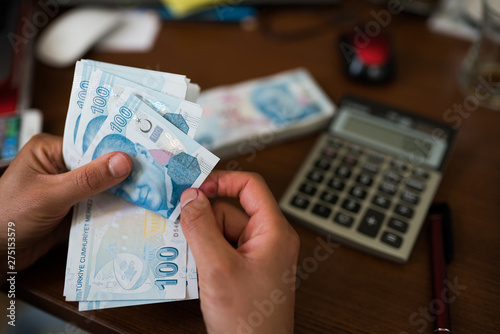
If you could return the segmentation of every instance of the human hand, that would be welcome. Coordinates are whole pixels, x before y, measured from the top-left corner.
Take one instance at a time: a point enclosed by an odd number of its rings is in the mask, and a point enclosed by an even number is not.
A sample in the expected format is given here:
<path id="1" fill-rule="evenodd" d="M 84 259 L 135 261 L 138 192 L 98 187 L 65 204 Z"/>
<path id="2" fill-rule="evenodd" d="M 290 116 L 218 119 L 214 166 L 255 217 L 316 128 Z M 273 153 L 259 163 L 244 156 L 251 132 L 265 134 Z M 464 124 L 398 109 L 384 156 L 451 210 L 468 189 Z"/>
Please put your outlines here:
<path id="1" fill-rule="evenodd" d="M 66 172 L 62 154 L 62 138 L 46 134 L 41 134 L 33 137 L 23 148 L 12 162 L 0 179 L 0 254 L 6 255 L 7 242 L 15 241 L 15 247 L 16 271 L 24 269 L 33 263 L 55 245 L 63 234 L 67 231 L 67 227 L 60 223 L 73 205 L 80 201 L 103 191 L 123 181 L 131 171 L 132 163 L 129 157 L 125 153 L 117 152 L 109 153 L 75 170 Z M 7 239 L 8 226 L 15 229 L 15 240 Z M 2 269 L 6 266 L 3 262 Z"/>
<path id="2" fill-rule="evenodd" d="M 299 238 L 282 214 L 272 194 L 261 177 L 255 174 L 240 172 L 213 171 L 200 188 L 201 192 L 193 188 L 185 190 L 181 197 L 181 227 L 196 260 L 198 272 L 201 307 L 208 333 L 293 333 L 295 286 L 295 273 L 299 247 Z M 238 198 L 244 211 L 224 201 L 216 202 L 212 207 L 206 195 Z"/>

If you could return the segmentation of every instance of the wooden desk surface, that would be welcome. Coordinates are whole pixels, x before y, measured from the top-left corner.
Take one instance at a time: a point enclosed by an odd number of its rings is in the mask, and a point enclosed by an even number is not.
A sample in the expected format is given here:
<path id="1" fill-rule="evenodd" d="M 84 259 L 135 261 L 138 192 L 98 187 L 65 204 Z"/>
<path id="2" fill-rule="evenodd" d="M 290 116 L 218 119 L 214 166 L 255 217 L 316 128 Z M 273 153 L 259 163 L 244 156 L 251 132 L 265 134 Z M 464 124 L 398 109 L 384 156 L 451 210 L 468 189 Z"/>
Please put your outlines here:
<path id="1" fill-rule="evenodd" d="M 337 41 L 338 34 L 359 20 L 375 21 L 369 10 L 380 11 L 383 7 L 374 7 L 363 2 L 360 12 L 335 25 L 331 25 L 320 34 L 302 40 L 282 42 L 258 31 L 245 31 L 233 24 L 185 23 L 165 23 L 153 51 L 147 54 L 122 54 L 91 52 L 87 57 L 103 61 L 188 75 L 204 89 L 268 75 L 301 66 L 306 67 L 334 102 L 338 103 L 344 93 L 352 93 L 414 111 L 443 122 L 446 110 L 466 101 L 457 88 L 457 71 L 470 43 L 431 33 L 426 27 L 424 19 L 404 14 L 394 15 L 385 30 L 393 36 L 399 72 L 394 83 L 381 86 L 367 86 L 349 82 L 340 70 L 340 58 Z M 424 228 L 406 265 L 395 264 L 359 252 L 342 245 L 312 270 L 309 262 L 319 244 L 318 235 L 291 221 L 301 238 L 301 249 L 298 264 L 309 269 L 307 275 L 302 275 L 296 295 L 296 333 L 432 333 L 433 324 L 426 311 L 435 305 L 431 291 L 428 229 Z M 498 148 L 500 141 L 500 112 L 477 108 L 460 119 L 459 134 L 452 159 L 436 196 L 436 201 L 447 201 L 452 207 L 455 244 L 455 259 L 448 267 L 448 277 L 455 285 L 455 298 L 451 304 L 451 316 L 454 333 L 494 333 L 500 328 L 500 267 L 498 263 L 500 252 L 500 156 Z M 201 333 L 205 331 L 198 300 L 78 313 L 76 303 L 65 302 L 62 294 L 67 245 L 63 244 L 31 268 L 18 276 L 18 291 L 22 298 L 92 332 L 107 333 Z M 317 133 L 303 138 L 259 150 L 254 158 L 247 155 L 219 162 L 218 169 L 234 168 L 234 162 L 244 170 L 259 172 L 264 176 L 276 197 L 280 198 L 317 137 Z M 44 131 L 62 136 L 74 69 L 54 69 L 36 63 L 33 105 L 45 112 Z M 262 16 L 278 29 L 305 26 L 318 23 L 340 10 L 335 7 L 325 7 L 320 11 L 297 10 L 267 11 Z"/>

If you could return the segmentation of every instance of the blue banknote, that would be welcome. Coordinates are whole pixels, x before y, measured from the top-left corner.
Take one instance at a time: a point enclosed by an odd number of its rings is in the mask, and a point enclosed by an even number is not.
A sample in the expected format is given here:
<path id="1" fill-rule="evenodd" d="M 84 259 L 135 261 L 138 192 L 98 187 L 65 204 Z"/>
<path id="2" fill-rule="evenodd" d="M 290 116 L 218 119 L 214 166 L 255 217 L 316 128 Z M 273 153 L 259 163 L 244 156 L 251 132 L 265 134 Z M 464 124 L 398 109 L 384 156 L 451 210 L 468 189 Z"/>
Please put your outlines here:
<path id="1" fill-rule="evenodd" d="M 335 106 L 307 70 L 299 68 L 263 78 L 247 81 L 229 86 L 216 87 L 205 91 L 200 95 L 198 102 L 203 108 L 203 118 L 195 136 L 196 140 L 219 156 L 224 157 L 236 154 L 243 154 L 254 152 L 271 143 L 301 135 L 320 128 L 326 126 L 333 115 Z"/>
<path id="2" fill-rule="evenodd" d="M 189 136 L 193 138 L 202 114 L 202 108 L 197 104 L 162 93 L 137 84 L 131 81 L 122 78 L 110 73 L 97 70 L 91 74 L 87 96 L 81 112 L 81 117 L 78 126 L 75 143 L 75 147 L 77 154 L 81 155 L 85 154 L 86 150 L 92 139 L 86 131 L 89 124 L 93 119 L 108 115 L 111 110 L 121 107 L 126 100 L 131 95 L 135 95 L 140 98 L 163 117 Z"/>
<path id="3" fill-rule="evenodd" d="M 187 258 L 187 244 L 181 230 L 179 221 L 170 221 L 149 211 L 106 193 L 103 193 L 83 201 L 75 207 L 70 237 L 64 292 L 67 301 L 96 301 L 92 308 L 98 308 L 101 301 L 177 300 L 186 298 Z"/>
<path id="4" fill-rule="evenodd" d="M 135 68 L 124 66 L 89 60 L 81 60 L 76 63 L 74 76 L 66 120 L 63 144 L 63 151 L 68 168 L 72 169 L 72 160 L 82 154 L 75 144 L 78 133 L 79 126 L 90 83 L 91 76 L 96 70 L 101 70 L 127 80 L 147 89 L 151 89 L 170 96 L 181 99 L 189 99 L 194 102 L 199 94 L 199 86 L 189 83 L 190 79 L 182 75 Z"/>
<path id="5" fill-rule="evenodd" d="M 122 151 L 129 155 L 133 163 L 132 173 L 125 181 L 109 190 L 75 205 L 69 241 L 64 294 L 68 301 L 79 301 L 79 310 L 93 310 L 198 298 L 198 287 L 195 261 L 180 228 L 180 195 L 188 187 L 199 187 L 217 163 L 219 159 L 193 139 L 202 111 L 200 106 L 188 101 L 195 101 L 200 89 L 184 76 L 86 60 L 77 62 L 64 134 L 63 151 L 64 159 L 70 169 L 77 168 L 110 151 Z"/>
<path id="6" fill-rule="evenodd" d="M 219 159 L 214 155 L 162 117 L 135 95 L 130 95 L 123 105 L 115 109 L 106 116 L 92 119 L 97 130 L 93 129 L 94 124 L 90 123 L 85 132 L 94 137 L 83 157 L 77 161 L 77 166 L 83 165 L 109 152 L 120 151 L 127 153 L 131 157 L 133 164 L 133 170 L 129 177 L 123 182 L 109 190 L 112 193 L 167 218 L 176 220 L 180 213 L 180 196 L 185 189 L 200 186 L 217 163 Z"/>

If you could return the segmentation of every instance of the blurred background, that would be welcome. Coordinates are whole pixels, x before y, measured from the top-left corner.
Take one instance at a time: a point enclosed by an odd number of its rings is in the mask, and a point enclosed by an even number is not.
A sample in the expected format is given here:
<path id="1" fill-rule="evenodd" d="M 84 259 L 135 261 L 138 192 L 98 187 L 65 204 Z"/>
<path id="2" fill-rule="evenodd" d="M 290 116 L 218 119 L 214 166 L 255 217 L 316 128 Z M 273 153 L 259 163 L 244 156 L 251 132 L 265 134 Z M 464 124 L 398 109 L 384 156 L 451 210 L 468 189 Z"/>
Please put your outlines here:
<path id="1" fill-rule="evenodd" d="M 488 26 L 496 37 L 500 29 L 493 18 L 486 22 L 481 0 L 474 0 L 206 0 L 95 0 L 66 0 L 4 1 L 0 4 L 0 23 L 0 166 L 7 166 L 25 142 L 34 134 L 41 131 L 63 136 L 75 61 L 85 58 L 140 68 L 188 75 L 204 91 L 265 77 L 295 68 L 305 68 L 335 106 L 347 92 L 409 110 L 453 127 L 460 132 L 448 178 L 443 179 L 435 200 L 449 201 L 458 212 L 456 256 L 464 260 L 450 269 L 450 276 L 460 274 L 470 288 L 452 315 L 466 332 L 494 332 L 496 326 L 466 322 L 467 316 L 477 311 L 492 319 L 498 316 L 498 299 L 478 300 L 471 291 L 479 291 L 479 296 L 498 295 L 498 286 L 492 278 L 499 271 L 484 261 L 485 255 L 498 256 L 498 227 L 491 227 L 492 218 L 499 218 L 498 155 L 494 147 L 499 140 L 497 123 L 486 120 L 498 120 L 499 94 L 498 40 L 485 30 Z M 323 328 L 352 329 L 350 324 L 333 325 L 326 322 L 333 315 L 319 312 L 319 320 L 309 320 L 311 311 L 300 306 L 316 297 L 318 311 L 326 304 L 339 306 L 345 299 L 359 300 L 341 312 L 360 314 L 370 324 L 381 322 L 394 331 L 401 331 L 401 322 L 407 331 L 431 333 L 430 327 L 420 331 L 408 321 L 408 315 L 430 300 L 430 281 L 426 278 L 420 282 L 415 278 L 411 289 L 396 284 L 410 277 L 421 276 L 428 268 L 427 239 L 419 238 L 411 262 L 402 268 L 350 253 L 346 248 L 340 249 L 333 268 L 320 267 L 315 277 L 336 277 L 348 287 L 342 292 L 335 285 L 316 295 L 313 277 L 297 295 L 297 332 L 328 332 Z M 282 195 L 292 176 L 314 143 L 320 130 L 328 128 L 329 118 L 321 125 L 273 145 L 262 141 L 245 150 L 224 158 L 218 165 L 219 169 L 250 170 L 264 174 L 277 198 Z M 19 301 L 18 327 L 13 328 L 1 323 L 0 330 L 6 333 L 84 333 L 74 325 Z M 378 302 L 386 295 L 397 304 L 403 297 L 411 301 L 391 316 L 402 320 L 393 324 L 388 312 L 380 311 Z M 307 258 L 315 246 L 315 234 L 298 226 L 299 235 L 304 236 L 300 259 Z M 366 267 L 373 269 L 374 287 L 362 277 Z M 179 309 L 201 316 L 195 306 L 185 302 Z M 488 87 L 488 98 L 477 98 L 478 87 Z M 351 56 L 359 56 L 363 67 L 352 68 Z M 63 276 L 62 263 L 46 259 Z M 489 85 L 474 81 L 480 74 L 490 80 Z M 492 233 L 482 232 L 480 221 L 492 228 Z M 365 53 L 357 51 L 370 41 L 375 41 Z M 50 275 L 40 264 L 32 270 Z M 494 176 L 491 180 L 479 177 L 483 171 Z M 57 285 L 49 292 L 62 297 Z M 7 307 L 9 299 L 2 295 L 1 306 Z M 484 275 L 464 271 L 472 265 L 475 271 Z M 59 249 L 63 261 L 66 244 Z M 376 328 L 360 332 L 381 333 Z M 362 299 L 373 291 L 373 300 Z M 360 322 L 355 328 L 367 327 L 367 323 Z M 467 221 L 477 221 L 476 228 L 470 226 Z M 26 277 L 25 285 L 34 282 Z M 492 66 L 479 68 L 485 62 Z M 29 322 L 20 319 L 37 319 Z"/>

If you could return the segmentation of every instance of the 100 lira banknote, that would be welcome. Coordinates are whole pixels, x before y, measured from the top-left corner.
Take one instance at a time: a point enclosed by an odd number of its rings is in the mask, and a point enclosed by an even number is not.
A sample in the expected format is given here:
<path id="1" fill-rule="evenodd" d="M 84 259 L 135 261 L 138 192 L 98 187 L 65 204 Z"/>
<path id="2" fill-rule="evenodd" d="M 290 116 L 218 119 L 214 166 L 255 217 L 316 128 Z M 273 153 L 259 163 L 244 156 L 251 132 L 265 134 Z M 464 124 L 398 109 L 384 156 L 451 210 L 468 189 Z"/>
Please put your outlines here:
<path id="1" fill-rule="evenodd" d="M 63 145 L 63 152 L 68 168 L 72 169 L 71 162 L 72 158 L 76 156 L 78 151 L 75 146 L 76 137 L 79 131 L 79 125 L 89 86 L 91 76 L 95 71 L 100 70 L 112 74 L 141 86 L 180 99 L 188 99 L 192 102 L 195 102 L 199 91 L 199 86 L 190 83 L 190 79 L 183 75 L 154 71 L 88 60 L 81 60 L 76 63 L 72 87 L 65 126 Z"/>
<path id="2" fill-rule="evenodd" d="M 170 221 L 149 211 L 107 193 L 102 193 L 77 204 L 74 211 L 70 237 L 64 292 L 67 301 L 94 302 L 82 308 L 99 308 L 112 307 L 111 300 L 122 306 L 126 304 L 138 304 L 147 300 L 176 300 L 188 298 L 196 298 L 197 294 L 192 286 L 190 292 L 186 295 L 189 284 L 196 285 L 196 272 L 194 268 L 194 261 L 191 257 L 188 267 L 188 257 L 187 244 L 181 230 L 179 221 Z"/>
<path id="3" fill-rule="evenodd" d="M 82 109 L 75 141 L 75 153 L 79 155 L 83 155 L 93 138 L 86 130 L 91 122 L 96 118 L 108 115 L 110 111 L 121 107 L 127 97 L 133 94 L 140 98 L 163 117 L 192 138 L 193 138 L 199 123 L 202 113 L 202 109 L 200 105 L 159 92 L 140 85 L 128 80 L 116 76 L 110 73 L 97 70 L 91 74 L 87 91 L 87 95 Z"/>
<path id="4" fill-rule="evenodd" d="M 129 306 L 133 306 L 157 303 L 168 302 L 182 300 L 196 299 L 199 298 L 198 285 L 198 281 L 195 261 L 192 253 L 188 245 L 188 248 L 186 270 L 183 270 L 181 274 L 186 276 L 186 297 L 183 299 L 161 300 L 148 299 L 142 300 L 109 300 L 87 301 L 79 301 L 79 310 L 82 311 L 113 308 Z"/>
<path id="5" fill-rule="evenodd" d="M 180 213 L 180 196 L 185 189 L 200 186 L 217 163 L 218 158 L 172 124 L 164 119 L 134 94 L 130 94 L 122 105 L 110 112 L 109 115 L 93 119 L 99 130 L 92 130 L 92 123 L 87 127 L 86 132 L 91 131 L 94 137 L 83 157 L 75 162 L 75 167 L 81 166 L 107 153 L 114 151 L 119 151 L 127 153 L 133 162 L 133 169 L 131 175 L 123 182 L 108 191 L 131 202 L 172 220 L 177 219 Z"/>
<path id="6" fill-rule="evenodd" d="M 301 68 L 287 71 L 267 77 L 247 81 L 228 86 L 212 88 L 203 92 L 197 101 L 203 108 L 203 118 L 194 138 L 200 143 L 220 157 L 226 157 L 237 154 L 246 154 L 262 148 L 262 146 L 304 134 L 326 126 L 333 115 L 335 106 L 306 69 Z"/>
<path id="7" fill-rule="evenodd" d="M 129 177 L 119 185 L 108 191 L 131 202 L 173 220 L 178 218 L 180 211 L 179 201 L 182 191 L 190 187 L 199 187 L 218 161 L 216 157 L 192 139 L 201 118 L 202 108 L 194 103 L 141 85 L 141 70 L 90 61 L 81 61 L 76 64 L 75 73 L 75 83 L 86 82 L 84 92 L 73 86 L 67 118 L 63 143 L 63 153 L 65 162 L 69 169 L 75 169 L 106 153 L 113 151 L 121 151 L 129 154 L 133 163 L 133 170 Z M 173 75 L 146 70 L 143 76 L 156 75 L 157 82 L 163 83 L 154 87 L 158 89 L 172 90 L 179 85 L 187 85 L 188 80 L 183 76 Z M 175 94 L 186 94 L 187 89 L 183 90 Z M 114 73 L 105 72 L 112 69 Z"/>
<path id="8" fill-rule="evenodd" d="M 109 190 L 79 203 L 75 206 L 69 241 L 64 294 L 68 301 L 78 301 L 80 311 L 198 298 L 198 287 L 195 261 L 180 228 L 179 217 L 181 192 L 190 187 L 199 187 L 219 160 L 193 139 L 203 110 L 195 102 L 200 88 L 184 76 L 85 60 L 81 60 L 76 65 L 63 142 L 63 156 L 69 169 L 77 168 L 108 152 L 121 151 L 129 155 L 133 163 L 132 172 L 126 180 Z"/>

